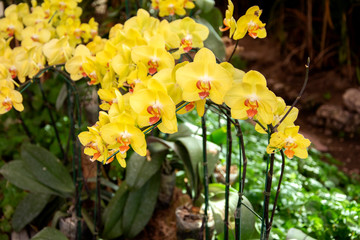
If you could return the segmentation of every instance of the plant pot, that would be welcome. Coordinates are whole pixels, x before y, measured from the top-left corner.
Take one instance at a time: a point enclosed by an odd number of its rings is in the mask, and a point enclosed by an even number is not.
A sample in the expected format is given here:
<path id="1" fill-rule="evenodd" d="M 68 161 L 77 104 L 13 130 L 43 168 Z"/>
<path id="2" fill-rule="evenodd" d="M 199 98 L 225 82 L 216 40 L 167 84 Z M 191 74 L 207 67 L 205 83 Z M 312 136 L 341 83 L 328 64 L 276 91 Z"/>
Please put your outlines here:
<path id="1" fill-rule="evenodd" d="M 178 240 L 189 239 L 203 240 L 205 236 L 205 225 L 203 225 L 203 215 L 197 208 L 185 205 L 177 208 L 175 213 L 176 215 L 177 237 Z M 215 224 L 213 216 L 211 211 L 209 209 L 208 214 L 208 226 L 210 234 L 210 238 L 212 237 L 215 228 Z"/>

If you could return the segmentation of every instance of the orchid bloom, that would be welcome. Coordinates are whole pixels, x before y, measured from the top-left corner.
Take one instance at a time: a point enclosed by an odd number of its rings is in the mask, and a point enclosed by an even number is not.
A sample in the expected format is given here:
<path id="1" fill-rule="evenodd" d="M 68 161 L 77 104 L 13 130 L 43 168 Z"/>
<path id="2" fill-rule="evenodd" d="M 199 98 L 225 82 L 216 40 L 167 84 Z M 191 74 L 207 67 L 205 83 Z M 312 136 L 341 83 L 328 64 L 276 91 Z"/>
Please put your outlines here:
<path id="1" fill-rule="evenodd" d="M 233 38 L 236 40 L 243 38 L 247 32 L 253 38 L 265 38 L 267 35 L 265 27 L 266 24 L 262 23 L 259 18 L 262 12 L 262 10 L 260 10 L 258 6 L 254 6 L 250 8 L 249 8 L 244 16 L 240 17 L 237 23 L 236 29 Z"/>
<path id="2" fill-rule="evenodd" d="M 228 9 L 226 10 L 225 17 L 223 21 L 224 26 L 225 26 L 224 28 L 220 28 L 220 31 L 224 32 L 230 29 L 229 37 L 231 38 L 233 35 L 236 29 L 236 22 L 233 16 L 234 6 L 231 0 L 228 0 Z"/>
<path id="3" fill-rule="evenodd" d="M 303 159 L 307 158 L 308 154 L 307 149 L 310 145 L 312 143 L 302 135 L 298 133 L 299 130 L 299 126 L 287 126 L 283 132 L 276 132 L 271 135 L 270 142 L 268 146 L 266 151 L 270 154 L 277 150 L 285 149 L 284 153 L 287 157 L 291 159 L 295 156 Z"/>
<path id="4" fill-rule="evenodd" d="M 266 124 L 272 123 L 273 119 L 273 111 L 276 107 L 276 97 L 274 93 L 269 90 L 266 86 L 266 80 L 264 76 L 260 73 L 256 71 L 249 71 L 244 75 L 241 83 L 235 84 L 230 91 L 226 94 L 225 98 L 225 102 L 231 109 L 231 113 L 233 118 L 240 119 L 244 120 L 249 118 L 251 119 L 255 118 L 262 122 Z"/>
<path id="5" fill-rule="evenodd" d="M 208 98 L 217 104 L 222 104 L 226 93 L 231 88 L 233 79 L 231 74 L 223 67 L 219 64 L 216 63 L 215 55 L 207 48 L 203 48 L 194 56 L 194 61 L 180 68 L 176 72 L 176 82 L 179 84 L 183 91 L 182 96 L 184 101 L 193 102 L 201 100 L 202 104 L 198 105 L 203 109 L 206 99 Z M 199 109 L 200 116 L 203 114 L 203 110 Z"/>

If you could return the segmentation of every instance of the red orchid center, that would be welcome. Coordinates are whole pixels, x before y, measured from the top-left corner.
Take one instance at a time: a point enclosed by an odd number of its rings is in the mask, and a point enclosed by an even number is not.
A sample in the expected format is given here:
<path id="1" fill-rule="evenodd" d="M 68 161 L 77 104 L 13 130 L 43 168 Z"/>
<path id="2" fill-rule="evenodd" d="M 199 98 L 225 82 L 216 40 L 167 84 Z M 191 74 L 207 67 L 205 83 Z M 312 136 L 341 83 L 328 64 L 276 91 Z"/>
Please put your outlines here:
<path id="1" fill-rule="evenodd" d="M 251 20 L 248 24 L 248 32 L 249 36 L 250 36 L 255 39 L 256 37 L 257 39 L 257 30 L 259 29 L 259 25 L 252 21 Z"/>
<path id="2" fill-rule="evenodd" d="M 294 149 L 298 146 L 297 145 L 296 143 L 292 143 L 290 144 L 286 144 L 285 146 L 285 150 L 284 152 L 287 157 L 291 159 L 292 158 L 293 158 L 295 151 L 294 153 Z"/>
<path id="3" fill-rule="evenodd" d="M 124 133 L 120 136 L 117 138 L 117 142 L 120 143 L 119 149 L 121 153 L 124 153 L 131 148 L 128 146 L 132 143 L 131 142 L 128 135 L 129 135 L 129 134 L 125 132 L 126 133 Z"/>
<path id="4" fill-rule="evenodd" d="M 5 108 L 6 111 L 10 111 L 12 108 L 12 102 L 10 98 L 8 97 L 6 97 L 4 101 L 3 100 L 2 104 Z"/>
<path id="5" fill-rule="evenodd" d="M 157 60 L 156 59 L 152 59 L 148 61 L 149 70 L 148 68 L 149 74 L 154 75 L 157 71 L 158 66 L 159 68 L 159 64 Z"/>
<path id="6" fill-rule="evenodd" d="M 189 52 L 192 48 L 192 41 L 191 36 L 187 36 L 185 37 L 181 40 L 181 44 L 185 52 Z"/>
<path id="7" fill-rule="evenodd" d="M 256 101 L 258 100 L 252 100 L 246 99 L 244 103 L 245 106 L 249 108 L 247 111 L 246 111 L 249 118 L 253 118 L 257 113 L 258 112 L 257 109 L 259 106 L 258 102 Z"/>
<path id="8" fill-rule="evenodd" d="M 11 76 L 13 79 L 16 78 L 17 74 L 17 70 L 15 66 L 11 66 L 8 70 L 10 72 Z"/>
<path id="9" fill-rule="evenodd" d="M 152 115 L 149 119 L 150 126 L 154 124 L 160 120 L 161 114 L 160 107 L 155 105 L 158 105 L 156 104 L 148 106 L 147 111 L 148 113 Z"/>
<path id="10" fill-rule="evenodd" d="M 196 86 L 199 90 L 201 90 L 198 94 L 201 99 L 204 99 L 209 96 L 211 88 L 210 78 L 208 76 L 204 76 L 202 80 L 197 81 Z"/>

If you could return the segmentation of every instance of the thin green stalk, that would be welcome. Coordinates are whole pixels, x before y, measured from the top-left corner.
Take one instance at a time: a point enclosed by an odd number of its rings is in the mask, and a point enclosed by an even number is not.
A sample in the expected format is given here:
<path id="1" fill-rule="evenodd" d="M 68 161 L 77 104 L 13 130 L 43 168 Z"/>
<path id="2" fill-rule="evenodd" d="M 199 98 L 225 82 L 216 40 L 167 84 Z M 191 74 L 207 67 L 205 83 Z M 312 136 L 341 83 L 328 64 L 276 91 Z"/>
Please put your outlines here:
<path id="1" fill-rule="evenodd" d="M 28 137 L 31 143 L 34 143 L 34 140 L 29 130 L 29 129 L 26 124 L 23 118 L 22 117 L 20 112 L 16 111 L 15 112 L 15 113 L 19 119 L 21 124 L 23 128 L 23 129 Z"/>
<path id="2" fill-rule="evenodd" d="M 229 221 L 228 223 L 229 217 L 229 197 L 230 177 L 231 158 L 232 152 L 232 137 L 231 126 L 231 122 L 229 117 L 227 117 L 227 147 L 226 166 L 225 186 L 225 211 L 224 230 L 224 240 L 228 240 L 229 236 L 228 225 L 229 227 Z M 227 113 L 230 114 L 230 112 Z"/>
<path id="3" fill-rule="evenodd" d="M 239 40 L 237 40 L 235 44 L 234 48 L 230 56 L 227 61 L 228 62 L 230 62 L 233 56 L 236 51 L 237 45 L 238 47 Z"/>
<path id="4" fill-rule="evenodd" d="M 130 17 L 130 5 L 129 1 L 131 0 L 125 0 L 125 5 L 126 15 L 126 19 L 129 19 Z"/>
<path id="5" fill-rule="evenodd" d="M 238 223 L 237 222 L 238 226 L 236 229 L 236 238 L 237 240 L 241 239 L 241 204 L 245 205 L 242 201 L 243 191 L 244 191 L 246 175 L 247 165 L 247 159 L 245 150 L 245 146 L 243 137 L 243 133 L 240 124 L 238 120 L 235 120 L 235 126 L 237 130 L 237 134 L 239 142 L 239 156 L 240 154 L 239 161 L 239 193 L 238 191 L 239 198 L 236 211 L 235 219 Z M 254 211 L 252 211 L 254 214 L 258 216 Z M 243 165 L 243 170 L 242 168 Z"/>
<path id="6" fill-rule="evenodd" d="M 206 108 L 204 114 L 201 119 L 202 129 L 203 152 L 203 164 L 204 186 L 205 204 L 203 226 L 205 226 L 205 239 L 208 240 L 210 239 L 210 235 L 208 225 L 208 215 L 209 199 L 208 186 L 209 182 L 208 175 L 208 171 L 207 166 L 208 168 L 207 157 L 207 152 L 206 154 L 207 148 L 207 137 L 206 130 L 207 132 L 206 123 Z"/>
<path id="7" fill-rule="evenodd" d="M 266 226 L 265 233 L 265 239 L 268 240 L 271 228 L 269 226 L 269 208 L 271 192 L 272 181 L 273 173 L 274 161 L 275 155 L 273 154 L 271 154 L 270 159 L 270 166 L 269 170 L 267 174 L 268 176 L 267 181 L 268 181 L 266 185 L 267 187 L 264 193 L 265 195 L 265 206 L 264 204 L 265 213 L 264 217 L 265 221 L 265 228 Z"/>
<path id="8" fill-rule="evenodd" d="M 242 195 L 243 195 L 242 190 L 242 149 L 240 136 L 238 137 L 239 145 L 239 186 L 238 195 L 239 197 L 235 213 L 235 239 L 237 240 L 241 240 L 241 213 Z"/>
<path id="9" fill-rule="evenodd" d="M 261 221 L 262 221 L 262 217 L 258 214 L 251 208 L 249 206 L 242 202 L 241 204 L 244 206 L 251 212 Z"/>
<path id="10" fill-rule="evenodd" d="M 51 121 L 51 123 L 54 129 L 56 138 L 62 155 L 63 159 L 67 160 L 67 157 L 63 148 L 60 138 L 58 130 L 56 126 L 56 123 L 53 116 L 52 112 L 50 108 L 50 104 L 48 101 L 46 96 L 41 82 L 40 79 L 37 79 L 38 84 L 41 92 L 44 103 L 48 111 L 49 116 Z"/>
<path id="11" fill-rule="evenodd" d="M 273 220 L 275 214 L 277 203 L 278 198 L 280 193 L 280 189 L 282 181 L 283 175 L 284 175 L 285 163 L 285 156 L 283 150 L 280 150 L 281 155 L 282 159 L 282 163 L 281 168 L 279 180 L 277 189 L 274 201 L 273 208 L 269 224 L 269 228 L 266 230 L 270 232 L 272 226 Z"/>
<path id="12" fill-rule="evenodd" d="M 282 118 L 274 127 L 275 130 L 284 120 L 288 115 L 293 108 L 295 106 L 302 96 L 304 92 L 307 85 L 309 76 L 309 72 L 310 58 L 308 58 L 307 63 L 305 66 L 306 68 L 306 70 L 304 82 L 302 88 L 299 93 L 297 97 L 294 102 L 293 102 L 291 106 L 286 113 Z"/>
<path id="13" fill-rule="evenodd" d="M 264 236 L 265 220 L 265 214 L 266 196 L 266 192 L 268 181 L 268 173 L 269 167 L 270 157 L 268 154 L 267 156 L 266 170 L 265 185 L 264 197 L 263 206 L 263 212 L 261 228 L 260 235 L 260 239 L 262 240 Z M 268 129 L 268 141 L 270 141 L 270 136 L 271 134 L 269 128 Z"/>

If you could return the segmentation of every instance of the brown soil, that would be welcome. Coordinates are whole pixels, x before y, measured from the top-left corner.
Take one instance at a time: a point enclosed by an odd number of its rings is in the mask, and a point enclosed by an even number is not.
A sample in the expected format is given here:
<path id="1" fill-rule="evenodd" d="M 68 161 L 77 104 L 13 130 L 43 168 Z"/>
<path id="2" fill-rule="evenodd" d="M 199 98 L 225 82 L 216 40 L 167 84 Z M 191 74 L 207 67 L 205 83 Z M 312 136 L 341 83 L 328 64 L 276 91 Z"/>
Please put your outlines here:
<path id="1" fill-rule="evenodd" d="M 319 106 L 325 103 L 338 106 L 342 106 L 342 96 L 345 90 L 351 87 L 357 87 L 355 80 L 350 80 L 353 75 L 352 69 L 347 66 L 343 67 L 330 68 L 325 66 L 319 67 L 319 62 L 315 59 L 310 65 L 309 81 L 304 93 L 297 106 L 300 111 L 296 124 L 300 125 L 300 129 L 303 135 L 311 140 L 313 147 L 325 153 L 329 153 L 336 159 L 341 162 L 340 168 L 345 172 L 349 174 L 359 176 L 360 168 L 360 163 L 357 156 L 360 152 L 359 136 L 354 133 L 345 133 L 341 131 L 332 131 L 316 124 L 316 111 Z M 246 37 L 239 42 L 239 50 L 236 54 L 248 63 L 246 71 L 251 70 L 258 70 L 267 78 L 269 87 L 275 94 L 283 98 L 290 106 L 297 96 L 301 88 L 304 81 L 306 60 L 301 64 L 296 57 L 297 51 L 289 51 L 289 54 L 281 54 L 280 45 L 279 43 L 269 38 L 263 39 L 253 39 Z"/>

